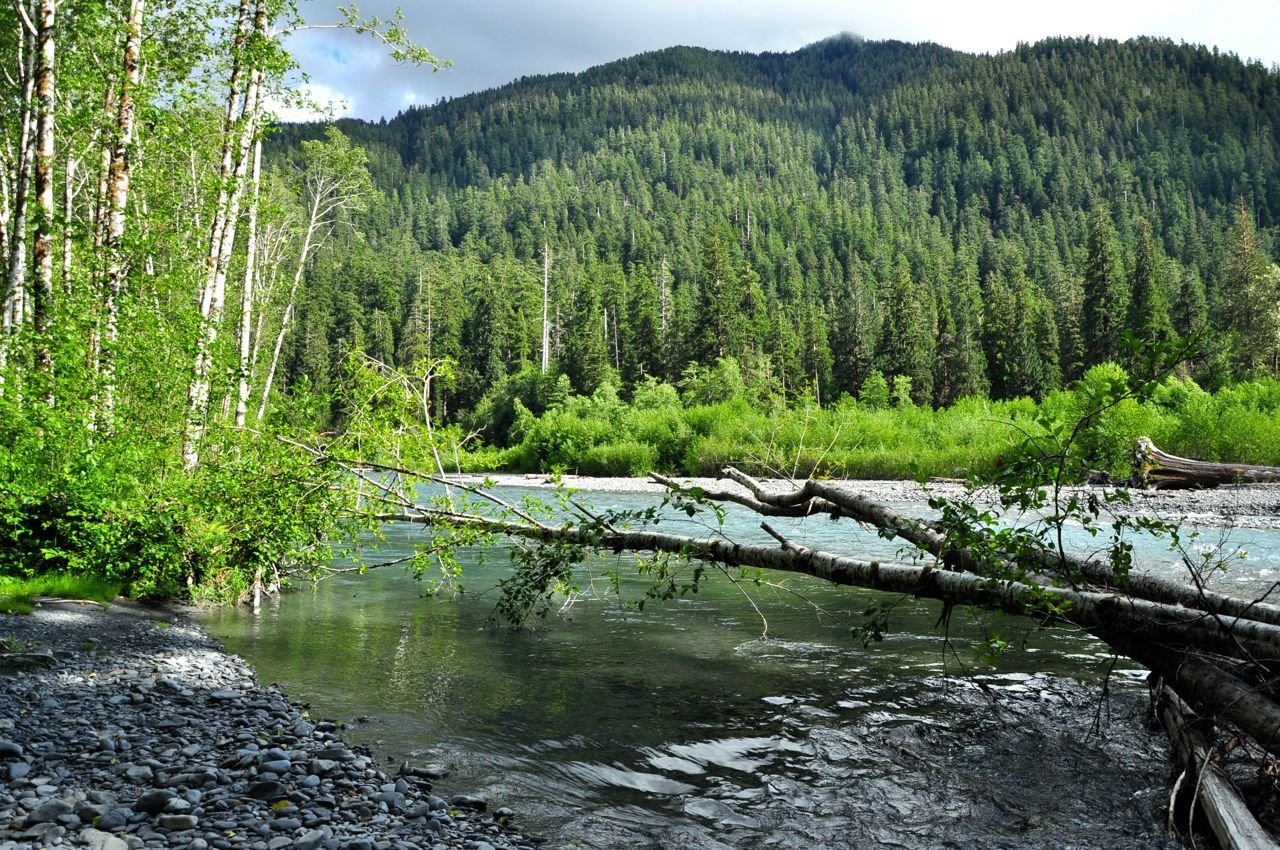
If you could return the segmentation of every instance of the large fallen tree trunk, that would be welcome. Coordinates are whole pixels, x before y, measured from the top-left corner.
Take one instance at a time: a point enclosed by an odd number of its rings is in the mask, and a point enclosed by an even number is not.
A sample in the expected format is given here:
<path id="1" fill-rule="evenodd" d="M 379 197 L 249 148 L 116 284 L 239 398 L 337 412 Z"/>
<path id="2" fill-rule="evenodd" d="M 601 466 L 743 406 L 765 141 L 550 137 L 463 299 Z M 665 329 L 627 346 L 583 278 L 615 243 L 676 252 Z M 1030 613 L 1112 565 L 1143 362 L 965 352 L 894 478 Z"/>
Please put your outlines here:
<path id="1" fill-rule="evenodd" d="M 1175 755 L 1184 768 L 1175 787 L 1189 794 L 1193 804 L 1190 808 L 1193 817 L 1197 802 L 1224 850 L 1269 850 L 1275 846 L 1270 836 L 1244 804 L 1234 787 L 1215 759 L 1214 749 L 1201 728 L 1202 723 L 1182 700 L 1157 677 L 1151 679 L 1152 700 L 1158 716 L 1168 732 Z M 1192 831 L 1193 824 L 1188 818 L 1187 831 Z"/>
<path id="2" fill-rule="evenodd" d="M 455 487 L 481 499 L 461 508 L 451 499 L 422 505 L 401 480 L 409 471 L 373 465 L 345 468 L 368 486 L 364 497 L 386 505 L 386 511 L 364 518 L 417 523 L 434 528 L 439 536 L 471 540 L 482 534 L 504 535 L 572 549 L 661 554 L 724 567 L 751 567 L 806 574 L 837 584 L 942 601 L 945 606 L 972 606 L 1031 618 L 1043 625 L 1062 625 L 1084 630 L 1147 667 L 1200 716 L 1254 742 L 1274 765 L 1280 762 L 1280 607 L 1138 572 L 1118 576 L 1107 562 L 1076 557 L 1047 545 L 1039 549 L 1021 546 L 1015 555 L 998 547 L 1000 540 L 982 529 L 967 528 L 954 544 L 945 526 L 904 516 L 837 483 L 810 481 L 782 490 L 768 487 L 733 468 L 723 472 L 742 489 L 687 489 L 658 475 L 653 478 L 671 488 L 677 514 L 711 509 L 730 501 L 764 516 L 853 518 L 909 543 L 930 557 L 909 563 L 873 561 L 807 547 L 765 522 L 760 525 L 777 543 L 744 543 L 713 535 L 697 537 L 657 530 L 658 511 L 599 515 L 571 501 L 568 514 L 549 519 L 479 488 L 434 476 L 415 476 Z M 546 594 L 557 572 L 546 559 L 532 559 L 525 581 L 534 583 L 535 595 Z M 1253 832 L 1238 846 L 1275 847 L 1265 833 Z M 1214 816 L 1211 820 L 1229 832 L 1238 819 Z M 1215 778 L 1216 797 L 1229 792 Z M 1218 841 L 1232 847 L 1233 836 L 1223 834 Z"/>
<path id="3" fill-rule="evenodd" d="M 1256 465 L 1208 462 L 1179 457 L 1160 450 L 1148 437 L 1139 437 L 1134 454 L 1132 485 L 1146 489 L 1183 489 L 1210 488 L 1225 484 L 1280 483 L 1280 467 Z"/>

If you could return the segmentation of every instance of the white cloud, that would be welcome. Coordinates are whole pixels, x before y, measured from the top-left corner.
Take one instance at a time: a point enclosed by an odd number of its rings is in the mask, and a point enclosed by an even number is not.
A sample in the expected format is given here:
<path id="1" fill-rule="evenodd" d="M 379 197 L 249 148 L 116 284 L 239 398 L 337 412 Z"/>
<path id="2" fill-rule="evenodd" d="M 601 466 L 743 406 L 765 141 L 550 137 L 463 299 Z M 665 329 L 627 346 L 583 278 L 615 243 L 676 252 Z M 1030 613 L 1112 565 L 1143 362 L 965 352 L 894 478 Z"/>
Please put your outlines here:
<path id="1" fill-rule="evenodd" d="M 311 82 L 299 85 L 294 89 L 299 97 L 289 102 L 283 102 L 274 97 L 268 99 L 267 109 L 275 114 L 278 121 L 294 123 L 334 119 L 348 116 L 353 113 L 357 102 L 355 98 L 326 84 Z"/>

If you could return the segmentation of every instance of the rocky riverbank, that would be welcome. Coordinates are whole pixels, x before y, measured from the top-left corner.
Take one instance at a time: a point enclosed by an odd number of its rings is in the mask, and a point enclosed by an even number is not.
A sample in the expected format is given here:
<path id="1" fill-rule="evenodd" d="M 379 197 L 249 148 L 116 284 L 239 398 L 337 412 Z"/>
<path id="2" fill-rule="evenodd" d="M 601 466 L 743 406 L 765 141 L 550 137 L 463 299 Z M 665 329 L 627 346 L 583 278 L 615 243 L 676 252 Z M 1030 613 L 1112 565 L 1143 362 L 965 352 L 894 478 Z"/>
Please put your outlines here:
<path id="1" fill-rule="evenodd" d="M 65 846 L 112 850 L 172 847 L 193 850 L 338 850 L 441 850 L 510 850 L 537 846 L 509 826 L 511 810 L 488 811 L 483 798 L 461 795 L 445 798 L 432 792 L 440 771 L 428 765 L 403 765 L 394 777 L 380 771 L 370 751 L 347 745 L 334 723 L 311 717 L 276 688 L 260 686 L 242 660 L 230 655 L 176 608 L 151 608 L 121 599 L 105 610 L 94 604 L 47 602 L 31 616 L 0 615 L 0 849 Z"/>

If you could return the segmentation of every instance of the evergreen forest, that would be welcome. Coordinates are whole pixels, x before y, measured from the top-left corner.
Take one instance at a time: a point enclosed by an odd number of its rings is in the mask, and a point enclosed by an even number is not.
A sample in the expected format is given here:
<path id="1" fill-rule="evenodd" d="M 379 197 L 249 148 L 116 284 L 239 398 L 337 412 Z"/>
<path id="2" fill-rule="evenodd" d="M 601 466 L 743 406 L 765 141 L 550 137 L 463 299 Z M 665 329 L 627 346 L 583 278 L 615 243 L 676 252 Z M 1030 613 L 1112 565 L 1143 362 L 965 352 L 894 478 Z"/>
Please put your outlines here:
<path id="1" fill-rule="evenodd" d="M 1277 375 L 1280 358 L 1280 268 L 1273 264 L 1280 214 L 1280 75 L 1227 54 L 1165 40 L 1052 39 L 993 56 L 972 56 L 940 47 L 835 37 L 790 54 L 746 54 L 673 47 L 572 74 L 520 79 L 505 87 L 404 112 L 389 121 L 279 126 L 267 141 L 267 169 L 284 185 L 307 168 L 307 145 L 350 144 L 362 150 L 373 190 L 309 263 L 281 363 L 281 387 L 327 398 L 341 387 L 352 350 L 404 369 L 423 359 L 454 364 L 432 387 L 434 413 L 475 432 L 488 446 L 524 448 L 484 460 L 528 470 L 559 464 L 583 471 L 639 472 L 648 463 L 713 471 L 721 453 L 666 449 L 618 422 L 616 401 L 662 407 L 675 396 L 686 407 L 742 399 L 752 411 L 863 403 L 942 409 L 965 399 L 1042 401 L 1103 363 L 1140 371 L 1154 347 L 1186 345 L 1176 375 L 1209 392 Z M 531 423 L 575 396 L 590 398 L 605 389 L 606 399 L 578 416 L 654 449 L 605 447 L 589 434 L 558 453 L 530 445 Z M 342 405 L 319 414 L 340 428 Z M 834 465 L 833 473 L 864 471 L 854 462 Z M 699 430 L 686 414 L 674 428 Z M 605 453 L 582 465 L 582 452 Z"/>

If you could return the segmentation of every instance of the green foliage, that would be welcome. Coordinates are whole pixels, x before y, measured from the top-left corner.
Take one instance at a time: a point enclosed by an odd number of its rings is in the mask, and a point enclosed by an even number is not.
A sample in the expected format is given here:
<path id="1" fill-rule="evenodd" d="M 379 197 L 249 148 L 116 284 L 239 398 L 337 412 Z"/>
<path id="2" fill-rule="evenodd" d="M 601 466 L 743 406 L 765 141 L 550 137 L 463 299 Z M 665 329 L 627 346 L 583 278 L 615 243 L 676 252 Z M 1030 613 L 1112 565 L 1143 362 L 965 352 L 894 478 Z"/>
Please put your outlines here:
<path id="1" fill-rule="evenodd" d="M 882 409 L 889 407 L 890 393 L 888 383 L 883 373 L 878 369 L 873 368 L 859 389 L 859 400 L 863 406 L 873 409 Z"/>

